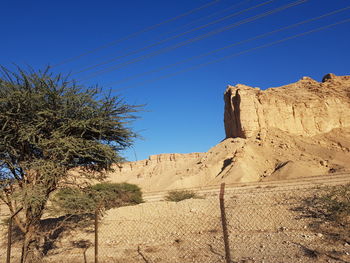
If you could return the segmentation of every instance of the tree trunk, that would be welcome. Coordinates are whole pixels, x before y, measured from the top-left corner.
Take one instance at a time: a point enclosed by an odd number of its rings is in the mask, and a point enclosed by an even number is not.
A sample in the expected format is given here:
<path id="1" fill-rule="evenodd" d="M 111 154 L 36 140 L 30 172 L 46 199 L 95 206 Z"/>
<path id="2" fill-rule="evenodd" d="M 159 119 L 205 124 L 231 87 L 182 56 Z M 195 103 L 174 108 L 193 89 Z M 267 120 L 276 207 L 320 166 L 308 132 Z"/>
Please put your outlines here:
<path id="1" fill-rule="evenodd" d="M 52 185 L 48 186 L 42 185 L 36 185 L 32 182 L 30 183 L 35 185 L 29 186 L 29 192 L 32 191 L 29 196 L 30 199 L 35 192 L 37 199 L 35 202 L 28 202 L 27 207 L 24 208 L 25 218 L 25 228 L 22 248 L 21 263 L 39 263 L 43 262 L 43 244 L 42 240 L 43 235 L 40 221 L 48 199 L 50 194 L 54 188 Z M 43 192 L 42 189 L 46 189 Z M 25 198 L 29 198 L 26 195 Z"/>
<path id="2" fill-rule="evenodd" d="M 39 228 L 39 224 L 33 224 L 28 227 L 26 232 L 24 234 L 23 244 L 22 248 L 21 263 L 41 263 L 43 257 L 40 244 L 40 237 L 38 233 Z"/>

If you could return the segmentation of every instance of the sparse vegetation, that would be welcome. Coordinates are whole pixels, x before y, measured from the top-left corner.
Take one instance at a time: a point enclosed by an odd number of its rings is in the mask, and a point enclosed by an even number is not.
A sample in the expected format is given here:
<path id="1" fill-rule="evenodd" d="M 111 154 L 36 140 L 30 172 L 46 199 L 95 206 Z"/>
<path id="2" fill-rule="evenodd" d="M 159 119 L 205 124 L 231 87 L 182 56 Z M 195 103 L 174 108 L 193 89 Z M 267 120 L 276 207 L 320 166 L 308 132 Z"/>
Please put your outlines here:
<path id="1" fill-rule="evenodd" d="M 341 185 L 323 188 L 318 189 L 319 193 L 311 198 L 307 198 L 303 200 L 303 206 L 296 209 L 303 212 L 304 216 L 314 219 L 310 226 L 315 232 L 324 234 L 328 238 L 332 240 L 332 242 L 350 242 L 348 234 L 350 230 L 350 183 L 345 185 Z"/>
<path id="2" fill-rule="evenodd" d="M 60 211 L 66 214 L 78 214 L 93 213 L 98 208 L 105 210 L 122 206 L 139 204 L 143 202 L 141 189 L 136 185 L 125 183 L 100 183 L 95 185 L 89 186 L 83 189 L 64 188 L 57 191 L 52 201 L 54 207 L 54 211 Z"/>
<path id="3" fill-rule="evenodd" d="M 318 198 L 319 208 L 322 209 L 326 217 L 327 217 L 338 224 L 345 225 L 350 224 L 350 184 L 346 184 L 348 185 L 335 186 L 328 189 L 325 194 L 322 195 Z"/>
<path id="4" fill-rule="evenodd" d="M 194 198 L 201 198 L 201 196 L 200 196 L 193 191 L 187 190 L 176 190 L 174 191 L 169 191 L 166 197 L 164 198 L 168 201 L 179 202 L 183 200 Z"/>

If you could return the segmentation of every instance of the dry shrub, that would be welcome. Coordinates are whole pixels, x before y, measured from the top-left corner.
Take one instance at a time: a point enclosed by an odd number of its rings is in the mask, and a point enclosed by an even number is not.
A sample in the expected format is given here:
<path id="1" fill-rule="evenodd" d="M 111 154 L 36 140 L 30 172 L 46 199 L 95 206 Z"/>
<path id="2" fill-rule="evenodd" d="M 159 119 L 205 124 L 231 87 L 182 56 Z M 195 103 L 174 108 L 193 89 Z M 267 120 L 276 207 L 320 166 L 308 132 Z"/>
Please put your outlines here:
<path id="1" fill-rule="evenodd" d="M 173 191 L 169 191 L 166 197 L 164 198 L 168 201 L 178 202 L 183 200 L 197 198 L 201 198 L 200 196 L 193 191 L 185 190 L 177 190 Z"/>

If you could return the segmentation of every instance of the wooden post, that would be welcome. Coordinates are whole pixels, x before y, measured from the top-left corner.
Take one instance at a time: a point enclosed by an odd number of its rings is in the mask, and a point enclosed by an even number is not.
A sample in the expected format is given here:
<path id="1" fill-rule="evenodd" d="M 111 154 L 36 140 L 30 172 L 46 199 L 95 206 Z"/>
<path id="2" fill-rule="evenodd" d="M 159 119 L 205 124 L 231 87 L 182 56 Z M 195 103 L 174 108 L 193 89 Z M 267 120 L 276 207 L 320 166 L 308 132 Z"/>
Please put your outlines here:
<path id="1" fill-rule="evenodd" d="M 8 234 L 7 251 L 7 258 L 6 263 L 10 263 L 11 252 L 12 234 L 12 215 L 9 220 L 8 227 Z"/>
<path id="2" fill-rule="evenodd" d="M 99 215 L 99 211 L 98 207 L 95 211 L 95 245 L 94 243 L 95 247 L 94 246 L 95 250 L 95 261 L 93 262 L 98 263 L 98 227 Z"/>
<path id="3" fill-rule="evenodd" d="M 229 237 L 228 233 L 226 216 L 225 209 L 224 199 L 225 183 L 222 183 L 221 185 L 219 198 L 220 202 L 221 220 L 222 221 L 223 237 L 225 249 L 225 257 L 226 263 L 231 263 L 231 259 L 229 241 Z"/>
<path id="4" fill-rule="evenodd" d="M 7 254 L 6 263 L 10 263 L 11 255 L 12 238 L 12 224 L 13 218 L 24 208 L 20 208 L 9 218 L 8 231 L 8 235 L 7 250 Z"/>

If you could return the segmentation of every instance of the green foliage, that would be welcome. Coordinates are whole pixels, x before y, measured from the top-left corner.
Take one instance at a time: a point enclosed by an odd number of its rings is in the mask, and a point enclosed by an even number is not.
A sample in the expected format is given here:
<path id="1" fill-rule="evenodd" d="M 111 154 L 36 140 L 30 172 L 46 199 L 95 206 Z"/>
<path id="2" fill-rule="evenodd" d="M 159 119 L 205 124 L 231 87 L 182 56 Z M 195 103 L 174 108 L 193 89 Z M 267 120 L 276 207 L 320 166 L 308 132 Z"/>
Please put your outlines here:
<path id="1" fill-rule="evenodd" d="M 91 198 L 92 197 L 79 189 L 67 188 L 62 188 L 57 191 L 54 195 L 52 199 L 52 203 L 54 208 L 53 211 L 56 214 L 60 213 L 65 214 L 78 214 L 93 213 L 97 206 L 95 200 Z"/>
<path id="2" fill-rule="evenodd" d="M 137 107 L 125 103 L 118 96 L 102 95 L 100 88 L 85 88 L 77 85 L 75 81 L 52 74 L 47 70 L 42 72 L 26 71 L 19 69 L 15 73 L 3 68 L 0 74 L 0 188 L 11 194 L 16 189 L 22 188 L 17 196 L 25 207 L 37 207 L 41 210 L 50 193 L 56 189 L 58 183 L 69 174 L 69 170 L 79 167 L 82 175 L 98 175 L 98 173 L 110 168 L 112 164 L 124 160 L 118 153 L 131 145 L 136 135 L 128 125 L 131 120 L 135 119 L 134 113 L 138 111 Z M 20 186 L 13 189 L 13 185 Z M 0 196 L 4 199 L 3 192 Z"/>
<path id="3" fill-rule="evenodd" d="M 25 72 L 19 69 L 19 73 L 12 73 L 4 68 L 3 76 L 0 80 L 0 158 L 3 167 L 11 170 L 11 175 L 20 178 L 24 176 L 25 171 L 38 169 L 51 160 L 51 166 L 70 168 L 75 167 L 83 167 L 97 170 L 109 168 L 112 163 L 121 160 L 117 152 L 130 146 L 135 135 L 127 125 L 129 120 L 136 118 L 131 114 L 137 111 L 135 106 L 126 105 L 119 97 L 107 96 L 101 96 L 101 90 L 97 88 L 85 88 L 78 86 L 75 82 L 64 79 L 60 75 L 54 76 L 46 71 L 37 73 L 33 72 Z"/>
<path id="4" fill-rule="evenodd" d="M 96 201 L 96 202 L 101 204 L 103 208 L 107 209 L 114 208 L 127 205 L 138 204 L 143 202 L 141 189 L 137 185 L 125 183 L 102 183 L 91 186 L 88 190 L 92 196 Z"/>
<path id="5" fill-rule="evenodd" d="M 92 213 L 97 209 L 107 210 L 113 208 L 130 205 L 135 205 L 143 202 L 141 189 L 136 185 L 124 183 L 116 184 L 118 183 L 101 183 L 81 189 L 64 188 L 57 191 L 52 201 L 56 211 L 60 211 L 66 214 L 79 214 Z"/>
<path id="6" fill-rule="evenodd" d="M 0 72 L 0 199 L 9 206 L 11 211 L 15 211 L 20 207 L 24 208 L 16 223 L 24 235 L 23 250 L 24 254 L 38 250 L 36 245 L 39 235 L 45 235 L 37 230 L 40 221 L 51 193 L 57 189 L 61 183 L 66 181 L 70 182 L 72 176 L 71 169 L 75 171 L 75 176 L 87 176 L 99 179 L 105 175 L 105 171 L 110 170 L 112 164 L 123 160 L 119 153 L 123 149 L 131 146 L 136 135 L 128 125 L 135 119 L 134 113 L 139 111 L 139 107 L 126 104 L 120 97 L 102 94 L 102 90 L 96 87 L 88 88 L 80 86 L 73 80 L 46 71 L 23 70 L 19 68 L 13 72 L 1 67 Z M 84 195 L 72 190 L 66 189 L 58 196 L 62 198 L 69 196 L 78 202 L 69 201 L 67 209 L 81 211 L 91 206 L 90 200 Z"/>
<path id="7" fill-rule="evenodd" d="M 164 198 L 168 201 L 178 202 L 186 199 L 197 198 L 202 198 L 195 193 L 195 192 L 187 190 L 176 190 L 174 191 L 170 191 L 168 192 L 166 197 Z"/>

